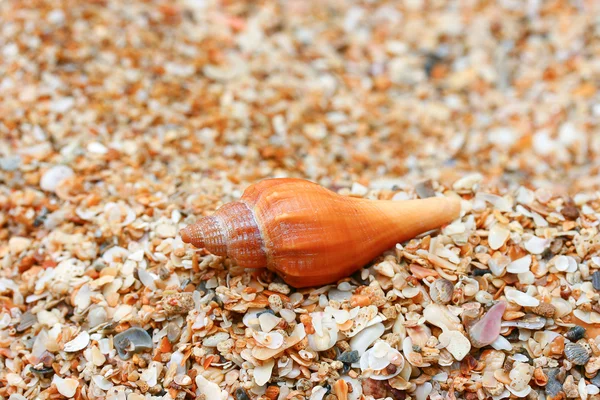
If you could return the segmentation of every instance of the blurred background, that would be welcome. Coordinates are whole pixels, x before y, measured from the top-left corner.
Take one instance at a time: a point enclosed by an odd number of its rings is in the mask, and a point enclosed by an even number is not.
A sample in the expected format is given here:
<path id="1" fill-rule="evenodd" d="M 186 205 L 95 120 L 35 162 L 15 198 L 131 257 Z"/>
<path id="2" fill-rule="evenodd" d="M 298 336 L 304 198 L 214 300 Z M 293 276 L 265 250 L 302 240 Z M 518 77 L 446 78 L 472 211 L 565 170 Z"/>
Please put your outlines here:
<path id="1" fill-rule="evenodd" d="M 332 187 L 349 186 L 352 182 L 384 188 L 402 185 L 425 177 L 453 181 L 467 170 L 483 174 L 490 182 L 557 186 L 570 191 L 593 189 L 598 183 L 600 100 L 597 88 L 600 78 L 600 3 L 594 0 L 404 1 L 221 1 L 199 0 L 163 1 L 15 1 L 0 1 L 0 123 L 2 179 L 11 186 L 39 185 L 44 173 L 54 165 L 68 166 L 59 174 L 78 176 L 69 196 L 92 190 L 98 183 L 119 185 L 127 183 L 173 195 L 191 188 L 220 197 L 239 194 L 238 188 L 261 177 L 301 176 Z"/>

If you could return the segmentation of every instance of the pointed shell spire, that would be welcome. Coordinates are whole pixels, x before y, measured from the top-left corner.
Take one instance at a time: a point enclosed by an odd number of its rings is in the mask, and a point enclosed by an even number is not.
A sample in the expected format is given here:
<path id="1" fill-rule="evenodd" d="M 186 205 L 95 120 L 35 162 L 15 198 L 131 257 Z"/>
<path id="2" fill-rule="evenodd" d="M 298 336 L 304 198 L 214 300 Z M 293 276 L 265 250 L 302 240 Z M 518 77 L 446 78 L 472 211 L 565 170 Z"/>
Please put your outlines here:
<path id="1" fill-rule="evenodd" d="M 427 231 L 438 228 L 458 217 L 460 212 L 460 200 L 441 197 L 434 197 L 421 200 L 395 201 L 383 201 L 360 199 L 341 196 L 314 183 L 305 180 L 284 178 L 263 180 L 249 187 L 238 202 L 228 203 L 217 210 L 213 216 L 204 218 L 181 231 L 182 240 L 197 247 L 202 247 L 215 254 L 232 258 L 242 267 L 251 268 L 266 267 L 278 273 L 289 284 L 297 288 L 334 282 L 351 274 L 394 245 Z"/>

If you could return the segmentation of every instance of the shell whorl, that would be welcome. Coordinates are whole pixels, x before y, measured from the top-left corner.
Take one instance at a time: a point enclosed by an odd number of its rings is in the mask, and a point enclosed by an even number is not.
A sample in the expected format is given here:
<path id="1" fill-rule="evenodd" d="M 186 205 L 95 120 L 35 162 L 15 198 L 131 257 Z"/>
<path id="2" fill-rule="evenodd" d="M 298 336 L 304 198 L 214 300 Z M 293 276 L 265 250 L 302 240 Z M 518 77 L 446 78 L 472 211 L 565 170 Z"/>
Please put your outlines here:
<path id="1" fill-rule="evenodd" d="M 203 218 L 195 224 L 189 225 L 181 231 L 182 240 L 199 248 L 204 248 L 213 254 L 234 259 L 238 265 L 247 268 L 261 268 L 267 265 L 266 253 L 261 235 L 252 211 L 244 202 L 233 202 L 224 205 L 217 210 L 214 215 Z"/>

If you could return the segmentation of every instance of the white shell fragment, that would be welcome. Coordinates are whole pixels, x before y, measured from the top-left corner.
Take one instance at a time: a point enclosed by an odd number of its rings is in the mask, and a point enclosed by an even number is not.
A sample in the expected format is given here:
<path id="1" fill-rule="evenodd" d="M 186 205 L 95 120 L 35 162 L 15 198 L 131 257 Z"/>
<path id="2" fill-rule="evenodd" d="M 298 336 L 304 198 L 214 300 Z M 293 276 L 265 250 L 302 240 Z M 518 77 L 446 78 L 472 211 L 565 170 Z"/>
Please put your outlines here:
<path id="1" fill-rule="evenodd" d="M 52 381 L 59 393 L 64 396 L 68 398 L 72 398 L 75 394 L 80 383 L 76 380 L 71 378 L 62 378 L 57 375 L 54 375 Z"/>
<path id="2" fill-rule="evenodd" d="M 225 391 L 220 389 L 218 385 L 208 380 L 201 375 L 197 375 L 195 381 L 198 389 L 198 393 L 204 395 L 207 399 L 222 400 L 226 400 L 229 394 Z"/>
<path id="3" fill-rule="evenodd" d="M 576 272 L 578 268 L 577 261 L 573 257 L 561 255 L 561 256 L 556 257 L 555 262 L 554 260 L 554 265 L 558 271 L 563 272 L 567 272 L 571 273 Z"/>
<path id="4" fill-rule="evenodd" d="M 500 248 L 504 245 L 510 234 L 510 230 L 503 225 L 499 224 L 495 224 L 489 231 L 488 242 L 492 250 L 496 250 Z"/>
<path id="5" fill-rule="evenodd" d="M 47 170 L 42 177 L 40 181 L 40 188 L 46 191 L 54 192 L 60 183 L 66 179 L 74 176 L 74 171 L 69 167 L 65 165 L 56 165 Z"/>
<path id="6" fill-rule="evenodd" d="M 510 273 L 517 274 L 528 272 L 530 268 L 532 261 L 532 255 L 527 255 L 523 257 L 513 261 L 507 265 L 506 271 Z"/>
<path id="7" fill-rule="evenodd" d="M 271 378 L 272 372 L 274 365 L 274 360 L 268 360 L 261 365 L 254 367 L 254 380 L 258 386 L 262 386 L 268 382 Z"/>
<path id="8" fill-rule="evenodd" d="M 374 325 L 367 328 L 360 332 L 350 340 L 350 346 L 351 350 L 355 350 L 361 355 L 365 352 L 368 347 L 383 335 L 385 328 L 382 322 Z"/>
<path id="9" fill-rule="evenodd" d="M 468 338 L 467 338 L 461 333 L 457 331 L 443 331 L 439 337 L 440 345 L 445 347 L 452 355 L 457 361 L 461 361 L 469 352 L 471 349 L 471 344 Z"/>
<path id="10" fill-rule="evenodd" d="M 87 347 L 90 342 L 90 334 L 86 331 L 82 331 L 72 340 L 68 342 L 64 345 L 64 351 L 69 352 L 76 352 L 81 350 Z"/>
<path id="11" fill-rule="evenodd" d="M 532 236 L 528 241 L 526 241 L 524 245 L 526 250 L 530 253 L 536 255 L 542 254 L 546 248 L 550 245 L 551 241 L 547 239 L 540 238 L 536 236 Z"/>
<path id="12" fill-rule="evenodd" d="M 258 317 L 260 326 L 262 331 L 265 332 L 269 332 L 280 323 L 281 319 L 270 313 L 265 312 Z"/>
<path id="13" fill-rule="evenodd" d="M 364 374 L 368 374 L 371 379 L 380 380 L 387 380 L 399 374 L 404 366 L 404 359 L 401 353 L 397 350 L 391 347 L 386 341 L 378 340 L 371 349 L 367 350 L 360 358 L 360 367 Z M 385 373 L 391 363 L 396 371 L 392 373 Z"/>
<path id="14" fill-rule="evenodd" d="M 524 307 L 535 307 L 541 304 L 539 300 L 529 295 L 511 287 L 506 287 L 504 291 L 505 296 L 507 300 L 514 303 Z"/>

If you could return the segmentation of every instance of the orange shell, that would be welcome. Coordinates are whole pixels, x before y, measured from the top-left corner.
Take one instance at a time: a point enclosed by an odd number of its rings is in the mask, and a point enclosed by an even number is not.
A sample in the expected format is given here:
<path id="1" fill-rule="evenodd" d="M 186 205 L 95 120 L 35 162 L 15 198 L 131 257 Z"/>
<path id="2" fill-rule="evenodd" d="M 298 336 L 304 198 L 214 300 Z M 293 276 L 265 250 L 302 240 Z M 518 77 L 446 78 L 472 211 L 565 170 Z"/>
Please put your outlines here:
<path id="1" fill-rule="evenodd" d="M 399 243 L 450 222 L 460 215 L 460 200 L 436 197 L 421 200 L 387 201 L 360 199 L 342 196 L 306 180 L 282 178 L 263 180 L 247 188 L 240 201 L 227 204 L 218 209 L 213 216 L 207 217 L 181 230 L 182 240 L 221 256 L 227 256 L 235 260 L 239 266 L 250 268 L 266 267 L 276 272 L 291 286 L 304 287 L 331 283 L 352 274 L 384 251 Z"/>

